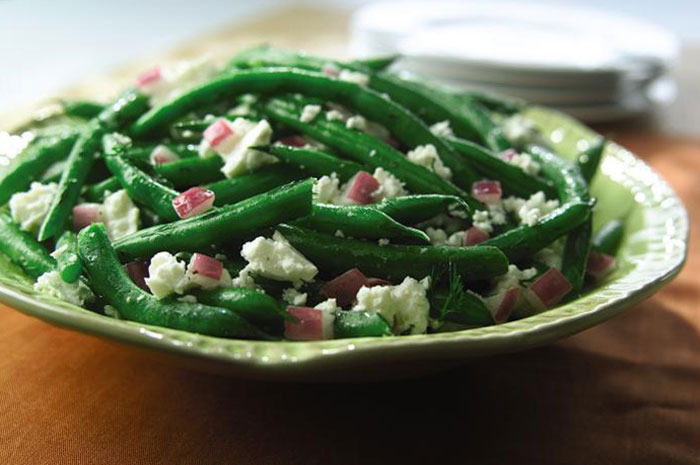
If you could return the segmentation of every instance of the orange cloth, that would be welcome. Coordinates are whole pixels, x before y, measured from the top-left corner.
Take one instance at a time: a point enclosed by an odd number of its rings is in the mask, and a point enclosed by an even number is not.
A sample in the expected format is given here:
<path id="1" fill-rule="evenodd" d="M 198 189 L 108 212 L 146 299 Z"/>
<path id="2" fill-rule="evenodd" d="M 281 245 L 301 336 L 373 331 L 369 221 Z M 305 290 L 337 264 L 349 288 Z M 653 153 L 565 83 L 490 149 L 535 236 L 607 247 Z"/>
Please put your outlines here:
<path id="1" fill-rule="evenodd" d="M 677 189 L 690 211 L 692 230 L 689 262 L 679 277 L 662 291 L 613 320 L 561 342 L 530 351 L 479 360 L 436 376 L 409 381 L 359 385 L 322 385 L 280 384 L 237 380 L 200 373 L 154 361 L 145 352 L 51 326 L 6 308 L 0 308 L 0 463 L 5 464 L 290 464 L 376 463 L 585 464 L 700 464 L 700 251 L 698 247 L 700 208 L 700 143 L 631 135 L 622 137 L 622 143 L 643 156 Z"/>

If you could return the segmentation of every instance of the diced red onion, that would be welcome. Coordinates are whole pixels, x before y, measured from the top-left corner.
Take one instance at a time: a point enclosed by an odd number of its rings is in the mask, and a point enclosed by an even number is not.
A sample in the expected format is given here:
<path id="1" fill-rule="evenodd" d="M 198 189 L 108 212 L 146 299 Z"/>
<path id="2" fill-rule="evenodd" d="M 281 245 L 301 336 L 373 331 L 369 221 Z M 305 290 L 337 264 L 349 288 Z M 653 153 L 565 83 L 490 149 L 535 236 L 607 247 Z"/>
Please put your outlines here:
<path id="1" fill-rule="evenodd" d="M 501 186 L 499 181 L 487 180 L 480 181 L 477 181 L 472 184 L 472 195 L 478 200 L 486 204 L 495 204 L 500 202 L 502 194 Z"/>
<path id="2" fill-rule="evenodd" d="M 148 287 L 145 280 L 148 275 L 148 266 L 146 262 L 142 261 L 134 261 L 128 263 L 124 265 L 124 268 L 131 279 L 136 285 L 144 290 L 149 291 Z"/>
<path id="3" fill-rule="evenodd" d="M 136 82 L 137 87 L 142 88 L 146 88 L 162 80 L 163 78 L 162 70 L 160 66 L 155 66 L 150 69 L 143 72 L 137 77 Z"/>
<path id="4" fill-rule="evenodd" d="M 299 147 L 303 147 L 308 144 L 308 140 L 304 136 L 300 135 L 292 135 L 281 138 L 279 141 L 281 143 L 288 146 Z"/>
<path id="5" fill-rule="evenodd" d="M 199 187 L 194 187 L 189 189 L 173 199 L 172 204 L 177 214 L 180 218 L 184 219 L 199 215 L 212 208 L 215 200 L 215 195 L 213 191 Z"/>
<path id="6" fill-rule="evenodd" d="M 224 119 L 218 119 L 204 130 L 203 137 L 212 148 L 215 149 L 227 139 L 234 136 L 234 132 L 230 124 Z"/>
<path id="7" fill-rule="evenodd" d="M 511 148 L 504 151 L 499 154 L 499 157 L 504 160 L 508 162 L 510 162 L 518 155 L 517 151 Z"/>
<path id="8" fill-rule="evenodd" d="M 489 234 L 481 229 L 473 226 L 466 230 L 465 245 L 468 246 L 475 245 L 484 242 L 490 238 Z"/>
<path id="9" fill-rule="evenodd" d="M 326 75 L 329 76 L 334 77 L 338 77 L 340 73 L 340 70 L 335 64 L 331 63 L 327 63 L 323 65 L 321 72 Z"/>
<path id="10" fill-rule="evenodd" d="M 181 158 L 166 146 L 164 145 L 157 145 L 152 151 L 150 155 L 150 160 L 153 165 L 158 165 L 177 161 Z"/>
<path id="11" fill-rule="evenodd" d="M 104 217 L 102 205 L 97 203 L 84 203 L 75 206 L 72 211 L 73 217 L 74 230 L 79 231 L 93 223 L 99 222 L 103 221 Z"/>
<path id="12" fill-rule="evenodd" d="M 384 141 L 385 143 L 397 149 L 399 148 L 399 143 L 394 139 L 390 137 L 388 137 L 384 139 Z"/>
<path id="13" fill-rule="evenodd" d="M 610 273 L 616 267 L 616 259 L 612 256 L 607 254 L 591 251 L 589 255 L 587 266 L 587 273 L 596 279 L 601 279 Z"/>
<path id="14" fill-rule="evenodd" d="M 367 287 L 382 286 L 391 285 L 391 282 L 388 281 L 380 278 L 370 277 L 371 278 L 367 278 L 367 281 L 365 285 Z"/>
<path id="15" fill-rule="evenodd" d="M 199 253 L 194 253 L 191 258 L 188 269 L 190 273 L 199 275 L 217 281 L 221 279 L 223 268 L 222 262 L 206 255 Z"/>
<path id="16" fill-rule="evenodd" d="M 557 268 L 551 268 L 538 278 L 526 291 L 525 296 L 530 304 L 536 309 L 541 311 L 556 304 L 574 288 L 564 275 Z"/>
<path id="17" fill-rule="evenodd" d="M 307 340 L 320 340 L 324 339 L 323 328 L 323 310 L 307 307 L 289 306 L 286 311 L 297 320 L 295 321 L 285 321 L 285 338 L 291 340 L 296 340 L 300 341 Z"/>
<path id="18" fill-rule="evenodd" d="M 519 300 L 521 289 L 519 286 L 515 286 L 509 289 L 504 290 L 492 296 L 490 296 L 484 299 L 486 305 L 490 312 L 495 323 L 502 323 L 507 321 L 515 308 Z"/>
<path id="19" fill-rule="evenodd" d="M 351 305 L 356 299 L 357 293 L 361 287 L 368 285 L 368 280 L 363 273 L 356 268 L 353 268 L 338 276 L 324 285 L 319 292 L 329 298 L 335 298 L 338 305 L 344 307 Z"/>
<path id="20" fill-rule="evenodd" d="M 345 198 L 356 204 L 364 205 L 372 203 L 375 201 L 373 194 L 381 187 L 379 181 L 366 171 L 360 171 L 350 180 L 348 189 L 345 194 Z"/>

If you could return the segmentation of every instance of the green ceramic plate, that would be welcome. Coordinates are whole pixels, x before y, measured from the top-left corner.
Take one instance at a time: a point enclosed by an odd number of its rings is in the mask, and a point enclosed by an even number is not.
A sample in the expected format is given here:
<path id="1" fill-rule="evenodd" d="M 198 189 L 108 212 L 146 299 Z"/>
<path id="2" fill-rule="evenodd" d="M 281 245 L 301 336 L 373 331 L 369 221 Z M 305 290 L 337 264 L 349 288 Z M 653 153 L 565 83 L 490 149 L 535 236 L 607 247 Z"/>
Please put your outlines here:
<path id="1" fill-rule="evenodd" d="M 437 369 L 475 357 L 530 348 L 573 334 L 609 319 L 658 290 L 679 272 L 686 257 L 688 226 L 687 214 L 680 200 L 669 186 L 644 163 L 620 146 L 609 144 L 598 175 L 592 186 L 592 192 L 598 199 L 594 220 L 597 225 L 613 218 L 626 217 L 626 234 L 619 255 L 619 269 L 600 286 L 578 300 L 532 317 L 501 325 L 449 333 L 388 338 L 374 338 L 304 342 L 258 342 L 221 339 L 118 320 L 99 315 L 34 292 L 30 282 L 19 269 L 0 256 L 0 300 L 28 314 L 58 325 L 125 343 L 141 346 L 196 367 L 244 377 L 303 380 L 334 379 L 359 379 L 410 375 Z M 526 113 L 561 153 L 570 156 L 585 148 L 594 133 L 568 117 L 542 108 L 533 108 Z"/>

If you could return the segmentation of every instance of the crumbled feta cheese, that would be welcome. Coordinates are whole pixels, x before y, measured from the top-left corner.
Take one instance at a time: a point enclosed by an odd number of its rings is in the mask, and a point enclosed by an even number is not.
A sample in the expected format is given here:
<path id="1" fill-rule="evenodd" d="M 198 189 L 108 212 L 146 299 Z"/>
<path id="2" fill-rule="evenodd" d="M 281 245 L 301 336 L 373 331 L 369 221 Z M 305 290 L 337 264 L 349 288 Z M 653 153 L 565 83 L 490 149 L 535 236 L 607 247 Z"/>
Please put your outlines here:
<path id="1" fill-rule="evenodd" d="M 233 287 L 253 289 L 257 289 L 258 287 L 250 273 L 250 267 L 244 267 L 239 273 L 238 277 L 232 280 L 232 285 Z"/>
<path id="2" fill-rule="evenodd" d="M 511 143 L 517 145 L 521 145 L 531 141 L 538 136 L 538 132 L 533 122 L 521 115 L 516 114 L 505 120 L 502 126 L 502 130 Z"/>
<path id="3" fill-rule="evenodd" d="M 332 109 L 326 112 L 326 119 L 329 121 L 344 121 L 346 120 L 346 116 L 340 111 L 335 109 Z"/>
<path id="4" fill-rule="evenodd" d="M 374 170 L 373 176 L 380 184 L 380 188 L 372 194 L 376 199 L 380 199 L 398 197 L 404 196 L 408 194 L 404 187 L 404 183 L 399 180 L 389 172 L 380 167 L 379 167 Z"/>
<path id="5" fill-rule="evenodd" d="M 345 236 L 345 235 L 342 230 L 338 229 L 334 234 L 334 236 L 340 238 L 344 238 Z"/>
<path id="6" fill-rule="evenodd" d="M 448 120 L 438 122 L 430 126 L 430 130 L 435 136 L 442 137 L 454 137 L 454 133 L 452 129 Z"/>
<path id="7" fill-rule="evenodd" d="M 509 158 L 508 163 L 518 167 L 523 171 L 528 174 L 533 176 L 539 174 L 540 170 L 540 165 L 528 154 L 515 154 Z"/>
<path id="8" fill-rule="evenodd" d="M 449 236 L 446 244 L 455 247 L 461 247 L 465 245 L 466 239 L 466 235 L 467 235 L 466 231 L 457 231 Z"/>
<path id="9" fill-rule="evenodd" d="M 13 194 L 9 201 L 9 205 L 12 218 L 20 227 L 24 231 L 35 233 L 38 231 L 48 212 L 56 193 L 58 187 L 56 183 L 42 184 L 38 182 L 32 182 L 28 191 Z"/>
<path id="10" fill-rule="evenodd" d="M 351 71 L 346 69 L 342 69 L 339 74 L 338 78 L 345 81 L 354 83 L 363 86 L 367 86 L 369 83 L 369 76 L 363 73 Z"/>
<path id="11" fill-rule="evenodd" d="M 335 298 L 330 298 L 316 305 L 314 308 L 322 311 L 322 317 L 321 321 L 322 325 L 322 334 L 324 335 L 324 339 L 333 339 L 334 328 L 333 325 L 336 312 L 341 310 L 337 303 Z"/>
<path id="12" fill-rule="evenodd" d="M 407 153 L 407 158 L 413 163 L 424 167 L 445 179 L 451 179 L 452 173 L 450 169 L 444 165 L 438 154 L 436 148 L 431 144 L 419 146 Z"/>
<path id="13" fill-rule="evenodd" d="M 174 293 L 182 295 L 188 286 L 188 281 L 185 276 L 186 272 L 186 266 L 184 262 L 177 260 L 177 258 L 168 252 L 160 252 L 153 256 L 149 265 L 149 276 L 145 281 L 152 294 L 159 300 L 164 298 Z"/>
<path id="14" fill-rule="evenodd" d="M 317 267 L 307 259 L 292 246 L 281 233 L 275 231 L 271 240 L 261 236 L 243 245 L 241 254 L 249 263 L 250 270 L 271 279 L 296 283 L 312 281 L 318 272 Z"/>
<path id="15" fill-rule="evenodd" d="M 401 284 L 394 286 L 388 285 L 384 286 L 362 287 L 357 294 L 357 302 L 352 310 L 366 311 L 372 313 L 380 313 L 390 324 L 396 334 L 402 334 L 408 330 L 412 334 L 425 333 L 427 329 L 430 306 L 426 293 L 430 285 L 430 278 L 425 278 L 420 281 L 407 276 Z"/>
<path id="16" fill-rule="evenodd" d="M 94 300 L 94 295 L 85 283 L 81 279 L 71 284 L 65 282 L 57 271 L 50 271 L 39 276 L 33 287 L 38 292 L 46 294 L 74 305 L 81 306 L 86 302 Z"/>
<path id="17" fill-rule="evenodd" d="M 515 197 L 509 197 L 503 200 L 503 208 L 507 211 L 515 214 L 518 219 L 520 224 L 531 226 L 535 225 L 541 217 L 550 213 L 559 207 L 559 200 L 547 200 L 543 192 L 541 191 L 532 195 L 528 200 Z"/>
<path id="18" fill-rule="evenodd" d="M 134 204 L 128 195 L 127 190 L 120 190 L 109 195 L 104 199 L 103 206 L 104 219 L 108 234 L 111 240 L 116 240 L 138 231 L 139 227 L 139 210 Z"/>
<path id="19" fill-rule="evenodd" d="M 355 115 L 350 117 L 346 122 L 346 128 L 364 131 L 367 129 L 367 120 L 363 116 L 359 115 Z"/>
<path id="20" fill-rule="evenodd" d="M 508 271 L 496 279 L 493 293 L 497 293 L 501 291 L 506 291 L 521 284 L 521 282 L 530 280 L 536 276 L 537 272 L 536 268 L 529 268 L 521 270 L 515 265 L 508 265 Z"/>
<path id="21" fill-rule="evenodd" d="M 185 295 L 183 296 L 178 298 L 177 300 L 184 303 L 190 303 L 195 304 L 198 302 L 195 296 L 191 295 Z"/>
<path id="22" fill-rule="evenodd" d="M 117 319 L 122 319 L 121 315 L 118 310 L 114 307 L 110 305 L 105 305 L 103 309 L 103 311 L 104 315 Z"/>
<path id="23" fill-rule="evenodd" d="M 552 268 L 561 269 L 563 257 L 563 253 L 565 244 L 565 237 L 562 237 L 549 245 L 535 254 L 534 258 L 544 264 Z"/>
<path id="24" fill-rule="evenodd" d="M 296 289 L 292 287 L 292 288 L 283 289 L 282 298 L 287 304 L 295 306 L 302 306 L 306 305 L 308 294 L 306 293 L 302 293 Z"/>
<path id="25" fill-rule="evenodd" d="M 340 183 L 336 173 L 331 173 L 331 176 L 321 176 L 314 184 L 313 189 L 313 198 L 315 203 L 330 204 L 336 203 L 341 194 Z"/>
<path id="26" fill-rule="evenodd" d="M 432 245 L 445 245 L 448 239 L 448 235 L 444 229 L 428 227 L 425 231 L 429 238 Z"/>
<path id="27" fill-rule="evenodd" d="M 233 123 L 234 133 L 239 135 L 237 127 L 248 127 L 248 130 L 243 133 L 233 150 L 223 155 L 224 165 L 221 170 L 227 178 L 232 178 L 242 173 L 254 171 L 262 166 L 277 162 L 276 158 L 268 154 L 255 150 L 250 147 L 269 144 L 272 134 L 272 130 L 269 124 L 266 120 L 262 120 L 257 123 L 253 123 L 252 128 L 247 124 L 240 123 L 236 124 L 239 120 L 249 122 L 238 117 Z"/>
<path id="28" fill-rule="evenodd" d="M 385 246 L 390 244 L 390 240 L 386 238 L 380 238 L 378 241 L 379 246 Z"/>
<path id="29" fill-rule="evenodd" d="M 314 120 L 319 113 L 320 113 L 322 109 L 320 105 L 305 105 L 302 110 L 300 117 L 300 121 L 304 123 L 308 123 Z"/>
<path id="30" fill-rule="evenodd" d="M 493 232 L 493 227 L 489 213 L 489 211 L 485 210 L 477 210 L 473 213 L 472 218 L 473 226 L 487 233 Z"/>

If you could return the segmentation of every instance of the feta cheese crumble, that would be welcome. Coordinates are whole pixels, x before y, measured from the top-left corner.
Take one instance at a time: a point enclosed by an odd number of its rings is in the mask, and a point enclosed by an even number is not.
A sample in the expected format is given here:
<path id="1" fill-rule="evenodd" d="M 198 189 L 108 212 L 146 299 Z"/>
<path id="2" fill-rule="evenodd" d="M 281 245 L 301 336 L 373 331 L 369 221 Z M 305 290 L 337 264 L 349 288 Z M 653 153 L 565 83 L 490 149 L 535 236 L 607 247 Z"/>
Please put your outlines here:
<path id="1" fill-rule="evenodd" d="M 133 233 L 137 232 L 139 228 L 139 210 L 134 204 L 128 195 L 127 190 L 120 190 L 107 196 L 104 200 L 102 208 L 106 227 L 110 240 L 116 240 Z"/>
<path id="2" fill-rule="evenodd" d="M 334 328 L 333 325 L 336 312 L 341 310 L 337 303 L 335 298 L 330 298 L 316 305 L 313 309 L 322 310 L 322 316 L 321 320 L 322 326 L 322 334 L 324 335 L 324 339 L 333 339 Z"/>
<path id="3" fill-rule="evenodd" d="M 360 115 L 350 116 L 346 122 L 346 128 L 358 130 L 363 131 L 367 131 L 367 120 L 362 116 Z"/>
<path id="4" fill-rule="evenodd" d="M 341 194 L 340 182 L 335 172 L 328 176 L 321 176 L 314 184 L 312 189 L 314 202 L 325 204 L 331 204 L 336 203 Z"/>
<path id="5" fill-rule="evenodd" d="M 271 239 L 261 236 L 243 245 L 241 255 L 249 262 L 247 268 L 264 277 L 281 281 L 288 281 L 293 283 L 312 282 L 318 271 L 317 267 L 307 259 L 292 246 L 281 233 L 275 231 Z"/>
<path id="6" fill-rule="evenodd" d="M 367 86 L 369 83 L 369 76 L 363 73 L 351 71 L 346 69 L 342 69 L 337 77 L 341 80 L 357 84 L 361 86 Z"/>
<path id="7" fill-rule="evenodd" d="M 525 154 L 517 153 L 519 154 L 514 154 L 509 158 L 508 163 L 518 167 L 523 171 L 528 174 L 533 176 L 539 174 L 540 170 L 540 166 L 529 154 Z"/>
<path id="8" fill-rule="evenodd" d="M 292 287 L 283 290 L 282 298 L 287 304 L 295 306 L 302 306 L 306 305 L 308 295 L 307 293 L 303 293 Z"/>
<path id="9" fill-rule="evenodd" d="M 438 122 L 430 126 L 430 131 L 435 135 L 439 137 L 450 137 L 450 138 L 455 136 L 453 131 L 448 120 Z"/>
<path id="10" fill-rule="evenodd" d="M 321 111 L 322 109 L 320 105 L 305 105 L 302 110 L 300 117 L 300 121 L 304 123 L 308 123 L 314 120 Z"/>
<path id="11" fill-rule="evenodd" d="M 566 238 L 563 237 L 553 242 L 549 245 L 535 254 L 535 259 L 548 266 L 548 267 L 555 268 L 560 270 L 562 265 L 565 242 Z"/>
<path id="12" fill-rule="evenodd" d="M 533 226 L 538 222 L 541 217 L 550 213 L 559 207 L 559 200 L 547 200 L 543 192 L 541 191 L 530 196 L 529 200 L 515 197 L 509 197 L 503 200 L 503 206 L 506 211 L 514 213 L 521 225 Z"/>
<path id="13" fill-rule="evenodd" d="M 515 265 L 508 265 L 508 271 L 504 274 L 496 278 L 493 293 L 495 294 L 502 291 L 506 291 L 516 286 L 519 286 L 523 281 L 527 281 L 533 278 L 537 275 L 537 271 L 535 267 L 521 270 Z"/>
<path id="14" fill-rule="evenodd" d="M 149 277 L 145 278 L 145 282 L 153 295 L 160 300 L 174 293 L 182 295 L 185 291 L 188 283 L 185 276 L 186 270 L 186 266 L 184 262 L 177 260 L 177 258 L 168 252 L 160 252 L 152 257 L 149 266 Z"/>
<path id="15" fill-rule="evenodd" d="M 38 231 L 46 216 L 57 191 L 57 183 L 44 184 L 37 182 L 32 182 L 28 191 L 13 194 L 9 202 L 10 212 L 13 220 L 19 224 L 21 230 L 33 233 L 39 232 Z"/>
<path id="16" fill-rule="evenodd" d="M 332 109 L 326 112 L 326 119 L 329 121 L 345 121 L 346 119 L 346 115 L 344 115 L 341 111 L 334 109 Z"/>
<path id="17" fill-rule="evenodd" d="M 435 173 L 445 179 L 451 179 L 452 175 L 450 168 L 446 167 L 440 158 L 435 147 L 431 144 L 419 146 L 407 153 L 407 158 L 413 163 L 417 165 L 422 166 Z"/>
<path id="18" fill-rule="evenodd" d="M 420 281 L 410 277 L 406 277 L 401 284 L 394 286 L 390 285 L 369 287 L 361 287 L 357 294 L 357 302 L 352 310 L 363 311 L 380 314 L 387 320 L 396 334 L 402 334 L 408 331 L 412 334 L 419 334 L 427 332 L 430 306 L 426 293 L 430 285 L 430 279 L 426 277 Z"/>
<path id="19" fill-rule="evenodd" d="M 372 194 L 376 199 L 380 199 L 398 197 L 404 196 L 408 194 L 404 186 L 404 183 L 397 179 L 394 175 L 380 167 L 379 167 L 374 170 L 373 177 L 380 183 L 380 188 Z"/>
<path id="20" fill-rule="evenodd" d="M 71 284 L 65 282 L 57 271 L 50 271 L 39 276 L 33 287 L 38 292 L 46 294 L 74 305 L 81 306 L 86 302 L 94 301 L 94 295 L 87 285 L 81 279 Z"/>
<path id="21" fill-rule="evenodd" d="M 538 132 L 533 122 L 521 115 L 514 115 L 505 120 L 502 125 L 502 130 L 510 142 L 516 145 L 521 145 L 530 141 L 538 136 Z"/>

